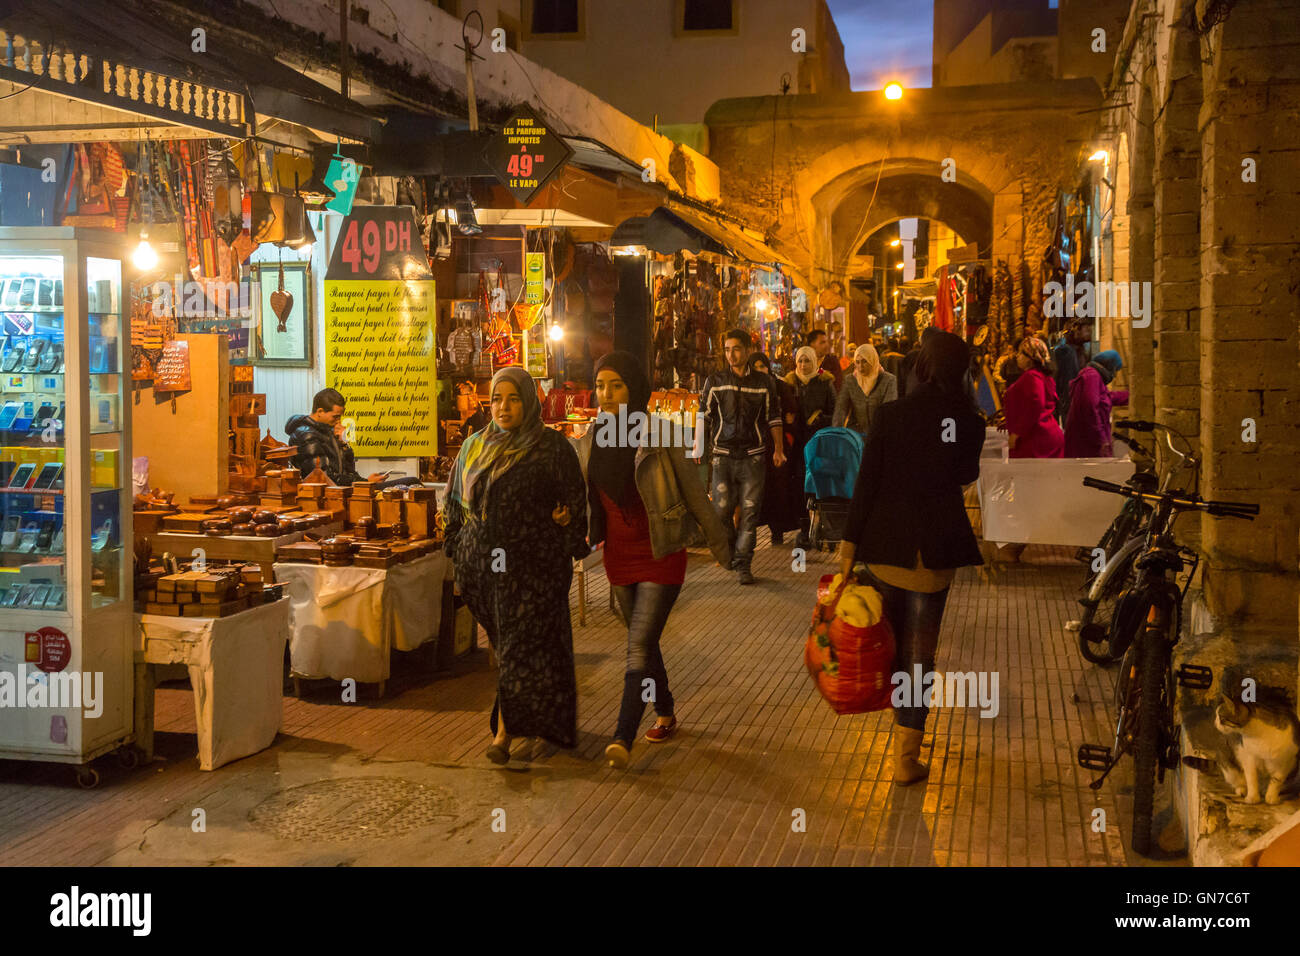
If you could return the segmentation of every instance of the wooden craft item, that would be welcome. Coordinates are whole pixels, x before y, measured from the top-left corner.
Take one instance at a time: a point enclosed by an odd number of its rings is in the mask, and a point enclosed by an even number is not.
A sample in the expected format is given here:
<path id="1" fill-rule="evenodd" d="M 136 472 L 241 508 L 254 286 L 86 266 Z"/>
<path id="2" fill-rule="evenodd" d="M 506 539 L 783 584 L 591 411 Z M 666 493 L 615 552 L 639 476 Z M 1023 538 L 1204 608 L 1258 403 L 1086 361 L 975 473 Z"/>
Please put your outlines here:
<path id="1" fill-rule="evenodd" d="M 279 267 L 278 276 L 278 289 L 272 292 L 269 297 L 271 308 L 278 320 L 277 332 L 283 333 L 287 331 L 287 319 L 292 310 L 294 301 L 293 295 L 285 290 L 283 264 L 281 260 Z"/>

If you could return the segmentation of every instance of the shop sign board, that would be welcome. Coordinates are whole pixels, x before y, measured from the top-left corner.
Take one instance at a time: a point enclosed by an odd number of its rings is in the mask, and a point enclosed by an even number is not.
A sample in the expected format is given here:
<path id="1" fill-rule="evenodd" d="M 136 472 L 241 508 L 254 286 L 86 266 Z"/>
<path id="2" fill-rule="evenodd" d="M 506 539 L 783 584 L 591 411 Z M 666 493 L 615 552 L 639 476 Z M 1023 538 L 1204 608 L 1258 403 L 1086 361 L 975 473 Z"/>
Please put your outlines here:
<path id="1" fill-rule="evenodd" d="M 427 255 L 421 240 L 413 206 L 357 206 L 343 220 L 330 259 L 326 279 L 352 280 L 365 279 L 405 280 L 430 277 Z"/>
<path id="2" fill-rule="evenodd" d="M 530 305 L 543 303 L 545 297 L 544 276 L 545 254 L 541 252 L 530 252 L 525 254 L 524 280 L 525 284 L 525 303 Z"/>
<path id="3" fill-rule="evenodd" d="M 548 359 L 545 323 L 538 323 L 524 333 L 524 362 L 526 370 L 533 378 L 546 378 L 548 374 Z"/>
<path id="4" fill-rule="evenodd" d="M 485 151 L 485 158 L 498 179 L 521 205 L 527 205 L 533 197 L 546 183 L 573 155 L 573 151 L 560 136 L 547 127 L 538 114 L 529 107 L 524 106 L 514 113 L 502 128 L 490 141 Z"/>
<path id="5" fill-rule="evenodd" d="M 325 365 L 326 383 L 345 396 L 347 415 L 356 424 L 353 447 L 357 457 L 406 457 L 436 455 L 436 287 L 428 270 L 412 207 L 356 207 L 343 223 L 324 282 Z"/>

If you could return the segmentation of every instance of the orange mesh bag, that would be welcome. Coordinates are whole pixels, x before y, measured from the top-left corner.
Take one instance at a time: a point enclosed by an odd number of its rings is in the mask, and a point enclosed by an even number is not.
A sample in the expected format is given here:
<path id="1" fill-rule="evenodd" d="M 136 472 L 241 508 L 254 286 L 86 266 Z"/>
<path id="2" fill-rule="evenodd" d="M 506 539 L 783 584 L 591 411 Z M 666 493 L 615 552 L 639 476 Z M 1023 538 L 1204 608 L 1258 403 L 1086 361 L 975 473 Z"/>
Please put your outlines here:
<path id="1" fill-rule="evenodd" d="M 831 593 L 833 576 L 827 574 L 819 581 L 818 600 L 805 644 L 804 661 L 820 693 L 837 714 L 865 713 L 889 708 L 892 689 L 891 678 L 895 653 L 895 643 L 891 628 L 883 615 L 867 627 L 857 626 L 836 615 L 836 611 L 846 592 L 843 586 Z"/>

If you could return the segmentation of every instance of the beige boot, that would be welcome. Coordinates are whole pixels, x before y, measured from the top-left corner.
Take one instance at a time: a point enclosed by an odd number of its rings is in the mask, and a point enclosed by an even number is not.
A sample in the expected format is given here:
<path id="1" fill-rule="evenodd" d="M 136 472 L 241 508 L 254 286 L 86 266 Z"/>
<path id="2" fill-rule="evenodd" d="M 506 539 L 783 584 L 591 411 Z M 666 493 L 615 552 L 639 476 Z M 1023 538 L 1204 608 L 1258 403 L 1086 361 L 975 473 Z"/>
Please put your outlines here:
<path id="1" fill-rule="evenodd" d="M 909 785 L 925 779 L 928 775 L 928 767 L 919 761 L 919 757 L 922 743 L 923 731 L 907 728 L 896 723 L 893 728 L 894 738 L 894 769 L 893 782 L 899 785 Z"/>

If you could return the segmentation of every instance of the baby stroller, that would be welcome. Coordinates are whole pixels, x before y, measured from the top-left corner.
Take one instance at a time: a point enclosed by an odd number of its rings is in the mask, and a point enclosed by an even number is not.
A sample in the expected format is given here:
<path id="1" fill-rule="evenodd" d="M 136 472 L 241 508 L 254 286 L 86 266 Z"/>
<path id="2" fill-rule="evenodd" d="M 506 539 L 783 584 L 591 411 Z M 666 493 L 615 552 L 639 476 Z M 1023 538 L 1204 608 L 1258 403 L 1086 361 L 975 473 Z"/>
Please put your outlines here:
<path id="1" fill-rule="evenodd" d="M 864 447 L 864 439 L 858 432 L 842 427 L 828 427 L 815 432 L 805 446 L 805 485 L 811 517 L 810 544 L 815 550 L 834 550 L 843 536 L 844 526 L 860 468 Z"/>

